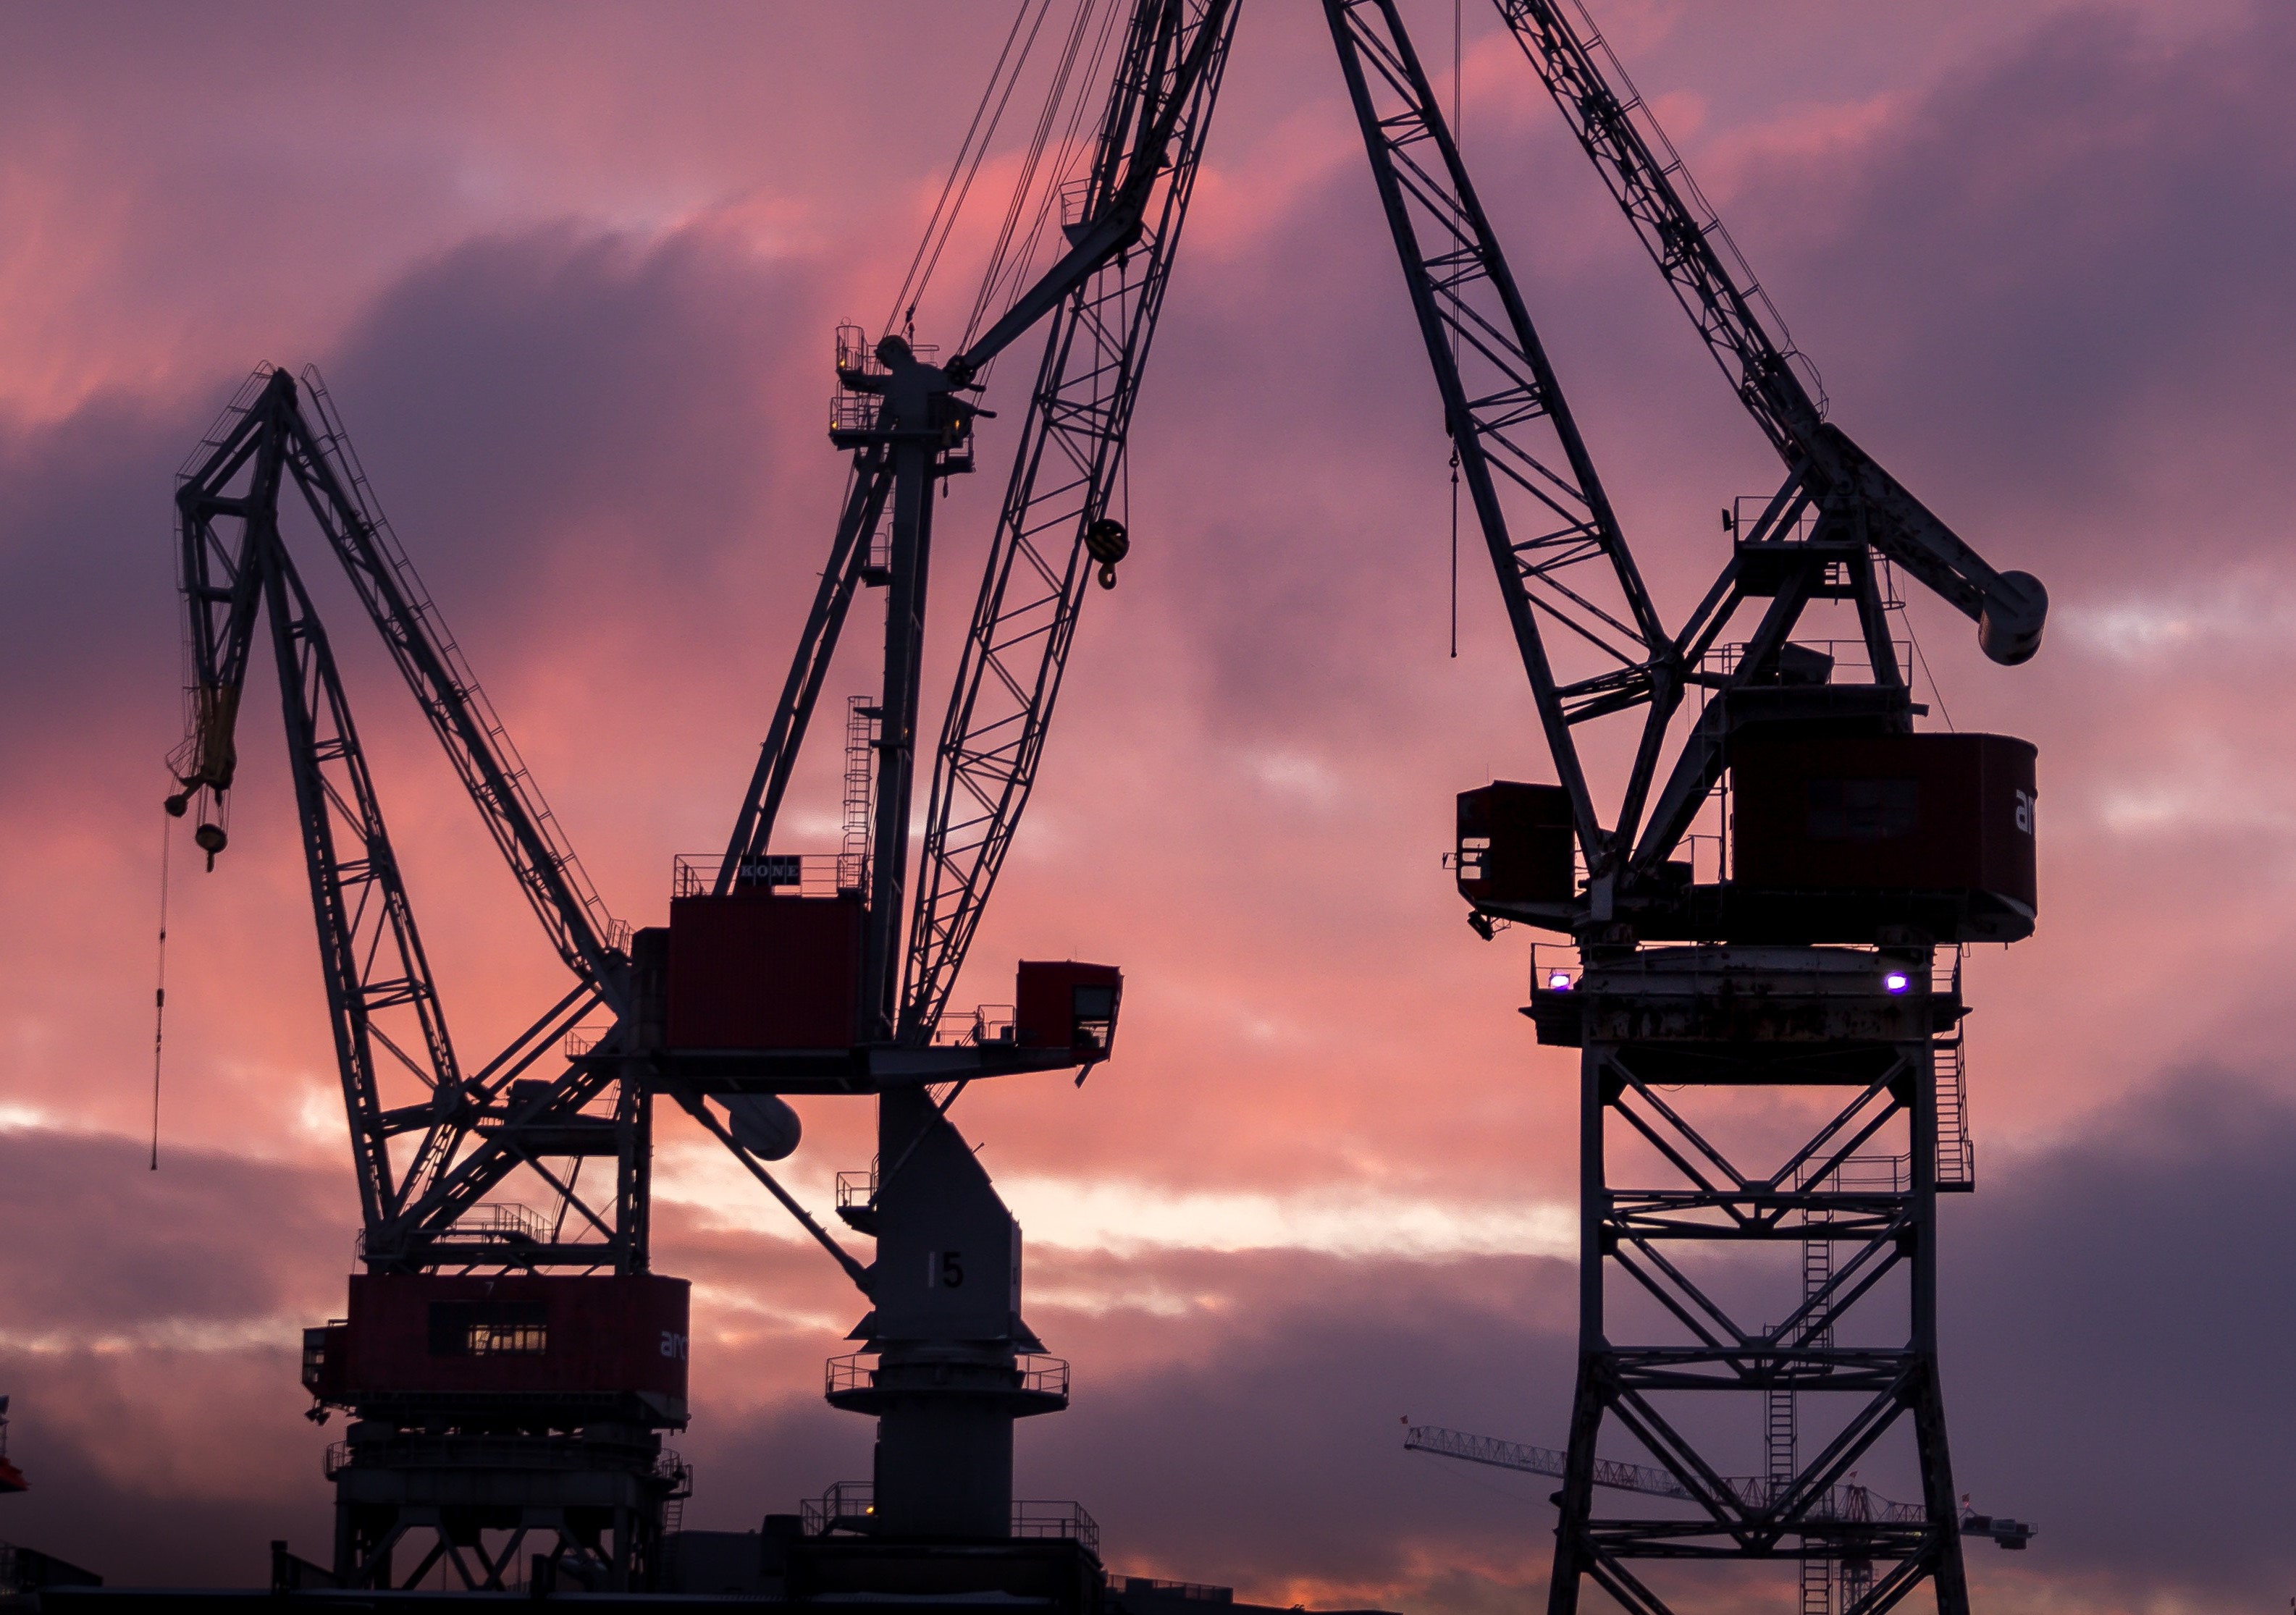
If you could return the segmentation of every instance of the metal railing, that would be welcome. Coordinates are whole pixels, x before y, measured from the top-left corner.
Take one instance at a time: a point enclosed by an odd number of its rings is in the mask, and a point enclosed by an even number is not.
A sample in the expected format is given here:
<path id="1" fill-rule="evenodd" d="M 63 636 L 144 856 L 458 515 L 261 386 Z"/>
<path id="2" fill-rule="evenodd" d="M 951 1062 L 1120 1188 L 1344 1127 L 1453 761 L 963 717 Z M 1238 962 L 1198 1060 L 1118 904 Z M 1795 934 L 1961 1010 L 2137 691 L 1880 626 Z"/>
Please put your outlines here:
<path id="1" fill-rule="evenodd" d="M 443 1248 L 485 1246 L 544 1244 L 554 1242 L 551 1220 L 524 1204 L 510 1202 L 488 1202 L 474 1206 L 430 1236 L 433 1243 Z M 366 1231 L 361 1230 L 354 1242 L 357 1258 L 365 1259 Z"/>
<path id="2" fill-rule="evenodd" d="M 867 1530 L 873 1514 L 873 1483 L 862 1480 L 833 1483 L 820 1497 L 803 1499 L 800 1504 L 801 1529 L 806 1536 L 819 1537 L 838 1529 Z"/>
<path id="3" fill-rule="evenodd" d="M 1068 1538 L 1096 1553 L 1100 1545 L 1100 1532 L 1095 1520 L 1080 1504 L 1071 1500 L 1013 1500 L 1010 1532 L 1014 1538 Z"/>
<path id="4" fill-rule="evenodd" d="M 856 1353 L 828 1358 L 824 1365 L 824 1394 L 830 1396 L 874 1387 L 876 1381 L 877 1358 L 873 1353 Z"/>
<path id="5" fill-rule="evenodd" d="M 1015 1358 L 1012 1384 L 1014 1390 L 1068 1397 L 1070 1390 L 1070 1366 L 1067 1360 L 1042 1354 L 1021 1354 Z M 828 1358 L 824 1365 L 824 1394 L 829 1396 L 875 1388 L 880 1360 L 874 1352 L 858 1352 Z"/>
<path id="6" fill-rule="evenodd" d="M 730 886 L 734 891 L 764 891 L 812 898 L 828 898 L 853 889 L 845 877 L 844 860 L 836 853 L 816 854 L 774 854 L 742 859 L 737 866 Z M 673 858 L 673 897 L 681 898 L 709 895 L 725 861 L 724 853 L 679 854 Z"/>
<path id="7" fill-rule="evenodd" d="M 1583 976 L 1583 964 L 1576 944 L 1535 943 L 1531 945 L 1530 985 L 1534 992 L 1575 990 Z"/>
<path id="8" fill-rule="evenodd" d="M 1725 529 L 1736 538 L 1751 537 L 1760 529 L 1762 521 L 1776 497 L 1775 492 L 1734 496 L 1728 512 Z M 1814 505 L 1804 505 L 1791 520 L 1776 525 L 1762 534 L 1764 541 L 1776 543 L 1808 542 L 1816 527 L 1817 512 Z"/>
<path id="9" fill-rule="evenodd" d="M 1857 676 L 1848 681 L 1853 685 L 1872 681 L 1874 674 L 1870 648 L 1863 638 L 1794 639 L 1788 643 L 1792 649 L 1818 653 L 1830 660 L 1826 684 L 1841 684 L 1845 674 Z M 1749 646 L 1734 642 L 1711 647 L 1698 662 L 1697 672 L 1724 678 L 1734 674 L 1742 661 Z M 1913 641 L 1893 637 L 1889 644 L 1901 672 L 1913 665 Z"/>
<path id="10" fill-rule="evenodd" d="M 1940 1191 L 1968 1192 L 1975 1187 L 1974 1144 L 1969 1129 L 1965 1042 L 1957 1025 L 1933 1038 L 1931 1061 L 1937 1139 L 1936 1183 Z M 1932 993 L 1959 1000 L 1964 948 L 1956 945 L 1937 950 L 1932 961 Z"/>
<path id="11" fill-rule="evenodd" d="M 1070 1538 L 1096 1553 L 1100 1545 L 1100 1529 L 1095 1518 L 1078 1503 L 1072 1500 L 1013 1499 L 1011 1507 L 1009 1535 L 1015 1539 Z M 873 1528 L 875 1513 L 873 1482 L 848 1481 L 832 1484 L 821 1496 L 800 1502 L 801 1528 L 806 1535 L 817 1537 L 839 1530 L 865 1532 Z"/>
<path id="12" fill-rule="evenodd" d="M 837 432 L 879 430 L 884 401 L 881 394 L 846 386 L 842 378 L 847 374 L 877 377 L 890 373 L 875 355 L 875 345 L 863 326 L 847 324 L 835 327 L 836 363 L 840 379 L 832 392 L 830 430 Z M 931 364 L 940 349 L 934 344 L 911 344 L 911 351 L 918 360 Z"/>
<path id="13" fill-rule="evenodd" d="M 1230 1587 L 1147 1577 L 1126 1576 L 1111 1576 L 1111 1584 L 1126 1594 L 1142 1593 L 1199 1602 L 1230 1603 L 1234 1603 L 1234 1589 Z"/>
<path id="14" fill-rule="evenodd" d="M 1029 1391 L 1055 1394 L 1066 1398 L 1070 1391 L 1070 1363 L 1064 1359 L 1039 1354 L 1024 1354 L 1017 1359 L 1016 1369 L 1020 1375 L 1020 1389 Z"/>
<path id="15" fill-rule="evenodd" d="M 1534 990 L 1570 990 L 1577 987 L 1584 975 L 1579 947 L 1574 942 L 1535 942 L 1531 945 L 1530 982 Z M 1961 982 L 1961 948 L 1957 946 L 1936 947 L 1928 973 L 1928 991 L 1937 998 L 1957 997 Z M 1885 967 L 1890 971 L 1911 970 L 1891 959 Z M 1884 973 L 1884 965 L 1876 959 L 1876 980 Z"/>
<path id="16" fill-rule="evenodd" d="M 951 1023 L 946 1019 L 934 1029 L 933 1043 L 940 1046 L 1009 1045 L 1017 1042 L 1015 1007 L 1010 1004 L 985 1004 L 977 1006 L 972 1017 Z"/>
<path id="17" fill-rule="evenodd" d="M 1963 1038 L 1956 1035 L 1935 1040 L 1932 1056 L 1937 1135 L 1936 1176 L 1938 1188 L 1964 1192 L 1974 1187 L 1974 1144 L 1968 1129 L 1965 1053 Z"/>

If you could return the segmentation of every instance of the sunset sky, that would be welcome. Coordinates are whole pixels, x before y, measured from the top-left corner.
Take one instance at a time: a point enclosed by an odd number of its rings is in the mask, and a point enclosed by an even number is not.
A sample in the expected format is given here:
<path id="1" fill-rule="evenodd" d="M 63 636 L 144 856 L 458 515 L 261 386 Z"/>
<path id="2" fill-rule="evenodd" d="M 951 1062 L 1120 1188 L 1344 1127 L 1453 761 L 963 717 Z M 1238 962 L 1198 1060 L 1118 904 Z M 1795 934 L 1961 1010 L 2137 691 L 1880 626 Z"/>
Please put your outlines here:
<path id="1" fill-rule="evenodd" d="M 180 635 L 169 529 L 174 470 L 257 362 L 323 370 L 383 504 L 613 912 L 662 923 L 673 855 L 723 844 L 828 542 L 844 468 L 823 433 L 833 324 L 882 316 L 1010 19 L 1011 2 L 187 5 L 0 7 L 0 545 L 12 578 L 0 658 L 0 1379 L 31 1494 L 0 1500 L 0 1533 L 130 1583 L 258 1583 L 271 1537 L 324 1558 L 330 1500 L 294 1372 L 299 1328 L 340 1313 L 357 1215 L 271 678 L 251 682 L 230 849 L 211 877 L 176 843 L 160 1171 L 144 1169 L 165 755 L 179 738 Z M 1835 418 L 1994 562 L 2043 577 L 2054 611 L 2038 660 L 2000 669 L 1949 608 L 1912 602 L 1940 724 L 2023 735 L 2040 748 L 2041 925 L 2030 943 L 1972 955 L 1969 1030 L 1980 1191 L 1944 1209 L 1945 1386 L 1959 1488 L 2043 1530 L 2029 1554 L 1970 1550 L 1983 1607 L 2023 1613 L 2277 1610 L 2296 1588 L 2296 9 L 2268 0 L 1589 0 L 1827 382 Z M 1318 6 L 1249 0 L 1131 444 L 1132 558 L 1087 603 L 1039 789 L 956 1001 L 1004 1001 L 1016 956 L 1111 960 L 1128 972 L 1120 1055 L 1080 1089 L 1047 1076 L 967 1095 L 955 1114 L 1026 1229 L 1030 1324 L 1075 1369 L 1074 1408 L 1020 1431 L 1021 1493 L 1085 1502 L 1116 1569 L 1234 1585 L 1243 1597 L 1472 1615 L 1531 1607 L 1552 1554 L 1550 1483 L 1401 1452 L 1399 1417 L 1561 1445 L 1574 1325 L 1575 1062 L 1523 1021 L 1524 932 L 1477 940 L 1443 867 L 1454 792 L 1496 777 L 1551 778 L 1488 568 L 1464 557 L 1457 659 L 1448 655 L 1448 494 L 1440 414 Z M 1464 6 L 1465 152 L 1668 621 L 1679 621 L 1726 555 L 1716 509 L 1775 485 L 1777 469 L 1488 5 Z M 692 1526 L 740 1529 L 868 1466 L 869 1422 L 823 1405 L 818 1368 L 862 1310 L 846 1281 L 695 1128 L 661 1126 L 655 1266 L 696 1281 Z M 307 549 L 459 1042 L 488 1053 L 562 990 L 559 967 L 340 580 Z M 946 689 L 1020 407 L 1018 365 L 998 376 L 981 460 L 941 507 L 928 690 Z M 865 1105 L 810 1100 L 788 1181 L 815 1208 L 872 1150 Z M 834 847 L 833 731 L 784 815 L 799 848 Z M 917 315 L 920 340 L 946 340 L 972 297 L 974 229 Z M 1426 55 L 1450 61 L 1452 7 L 1406 0 Z M 829 694 L 868 687 L 874 595 Z"/>

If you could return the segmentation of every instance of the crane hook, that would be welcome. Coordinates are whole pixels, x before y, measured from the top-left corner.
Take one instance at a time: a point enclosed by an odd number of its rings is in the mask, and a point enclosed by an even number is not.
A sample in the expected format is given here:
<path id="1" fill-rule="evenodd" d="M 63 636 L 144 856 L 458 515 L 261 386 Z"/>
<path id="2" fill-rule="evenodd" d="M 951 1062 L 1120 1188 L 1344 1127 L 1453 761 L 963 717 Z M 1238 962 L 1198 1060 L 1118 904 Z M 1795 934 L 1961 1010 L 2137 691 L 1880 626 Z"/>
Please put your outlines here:
<path id="1" fill-rule="evenodd" d="M 1128 553 L 1130 541 L 1124 525 L 1111 518 L 1103 517 L 1091 524 L 1084 536 L 1086 547 L 1092 559 L 1099 562 L 1098 580 L 1103 589 L 1113 589 L 1116 582 L 1116 567 Z"/>

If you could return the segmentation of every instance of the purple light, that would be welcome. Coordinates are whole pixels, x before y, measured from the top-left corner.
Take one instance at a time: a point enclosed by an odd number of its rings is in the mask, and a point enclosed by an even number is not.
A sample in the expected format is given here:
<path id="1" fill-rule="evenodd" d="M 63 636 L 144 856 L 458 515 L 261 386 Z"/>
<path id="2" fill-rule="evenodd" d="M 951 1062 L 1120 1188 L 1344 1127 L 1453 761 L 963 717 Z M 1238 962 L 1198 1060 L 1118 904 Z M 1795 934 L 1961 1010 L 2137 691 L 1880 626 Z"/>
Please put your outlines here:
<path id="1" fill-rule="evenodd" d="M 1884 975 L 1883 983 L 1886 992 L 1892 995 L 1905 994 L 1909 988 L 1910 981 L 1909 975 L 1902 971 L 1890 971 Z"/>
<path id="2" fill-rule="evenodd" d="M 1551 972 L 1547 979 L 1547 985 L 1551 990 L 1561 991 L 1570 991 L 1572 987 L 1572 980 L 1566 972 L 1558 970 Z"/>

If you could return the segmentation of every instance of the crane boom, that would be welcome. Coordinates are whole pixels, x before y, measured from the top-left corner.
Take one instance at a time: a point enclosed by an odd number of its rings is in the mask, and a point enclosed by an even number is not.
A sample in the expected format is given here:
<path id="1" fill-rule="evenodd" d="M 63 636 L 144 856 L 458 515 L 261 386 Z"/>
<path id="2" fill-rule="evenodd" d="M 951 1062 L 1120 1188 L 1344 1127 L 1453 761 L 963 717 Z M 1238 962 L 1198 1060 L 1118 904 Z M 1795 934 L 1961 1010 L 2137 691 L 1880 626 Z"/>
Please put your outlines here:
<path id="1" fill-rule="evenodd" d="M 889 1029 L 900 1041 L 929 1043 L 940 1018 L 1034 781 L 1237 17 L 1236 0 L 1137 0 L 1101 122 L 1069 250 L 963 353 L 936 369 L 901 359 L 934 401 L 972 388 L 989 361 L 1049 315 L 1049 329 L 936 755 L 918 880 Z M 901 434 L 942 429 L 904 421 L 891 402 L 871 404 L 851 435 L 855 468 L 830 557 L 713 889 L 724 893 L 747 862 L 765 857 L 785 785 L 873 538 L 889 511 L 919 510 L 906 541 L 915 559 L 890 567 L 888 656 L 903 670 L 889 676 L 880 708 L 877 847 L 872 856 L 872 974 L 891 938 L 892 915 L 905 882 L 908 734 L 930 523 L 915 503 L 895 496 Z M 889 385 L 858 354 L 840 359 L 844 384 L 874 392 Z M 948 430 L 979 410 L 949 398 Z"/>
<path id="2" fill-rule="evenodd" d="M 1566 1452 L 1432 1426 L 1412 1426 L 1407 1431 L 1404 1447 L 1498 1468 L 1558 1478 L 1566 1475 Z M 1852 1482 L 1833 1486 L 1802 1518 L 1808 1520 L 1918 1525 L 1927 1518 L 1923 1504 L 1894 1502 Z M 1689 1502 L 1701 1501 L 1671 1470 L 1598 1457 L 1594 1465 L 1594 1484 L 1603 1488 Z M 1766 1477 L 1724 1477 L 1723 1487 L 1744 1509 L 1758 1510 L 1771 1506 L 1775 1484 Z"/>
<path id="3" fill-rule="evenodd" d="M 1804 378 L 1808 368 L 1681 158 L 1589 20 L 1583 37 L 1567 17 L 1564 0 L 1494 0 L 1505 22 L 1693 324 L 1791 472 L 1805 480 L 1822 506 L 1857 507 L 1866 540 L 1980 625 L 1981 645 L 1992 660 L 2013 666 L 2037 651 L 2047 608 L 2045 589 L 2030 573 L 1997 571 L 1857 445 L 1824 420 L 1824 402 Z"/>
<path id="4" fill-rule="evenodd" d="M 234 779 L 236 720 L 251 646 L 263 622 L 273 640 L 330 1014 L 361 1193 L 364 1254 L 371 1267 L 422 1267 L 452 1245 L 464 1262 L 507 1245 L 464 1218 L 488 1192 L 521 1168 L 537 1173 L 562 1199 L 561 1228 L 541 1241 L 518 1229 L 517 1264 L 644 1267 L 642 1215 L 594 1206 L 542 1157 L 614 1079 L 605 1070 L 573 1063 L 551 1082 L 526 1078 L 590 1010 L 626 996 L 627 966 L 618 933 L 396 539 L 389 533 L 319 379 L 263 367 L 253 375 L 182 471 L 176 495 L 182 577 L 192 646 L 191 734 L 176 755 L 176 812 L 201 801 L 202 846 L 221 849 L 223 804 Z M 459 1062 L 328 638 L 280 531 L 280 497 L 291 480 L 342 563 L 575 982 L 568 992 L 479 1073 L 467 1075 Z M 643 1168 L 636 1162 L 619 1176 L 622 1201 Z M 419 1086 L 413 1103 L 391 1102 L 410 1078 Z M 577 1217 L 577 1237 L 561 1237 L 566 1215 Z"/>
<path id="5" fill-rule="evenodd" d="M 1324 9 L 1444 406 L 1445 422 L 1500 583 L 1503 599 L 1579 841 L 1598 880 L 1608 877 L 1613 837 L 1594 803 L 1571 731 L 1577 722 L 1645 703 L 1644 737 L 1620 811 L 1620 836 L 1629 835 L 1681 689 L 1679 658 L 1652 605 L 1582 438 L 1393 0 L 1326 0 Z M 1590 676 L 1567 683 L 1559 677 L 1540 625 L 1549 621 L 1595 665 Z M 1520 529 L 1511 522 L 1504 492 L 1521 512 Z"/>
<path id="6" fill-rule="evenodd" d="M 899 1024 L 905 1041 L 928 1041 L 938 1026 L 1033 785 L 1093 563 L 1128 541 L 1106 514 L 1122 462 L 1134 405 L 1173 265 L 1238 12 L 1230 0 L 1161 0 L 1136 13 L 1098 144 L 1086 197 L 1110 197 L 1109 216 L 1132 217 L 1124 255 L 1105 255 L 1055 306 L 935 758 Z"/>

